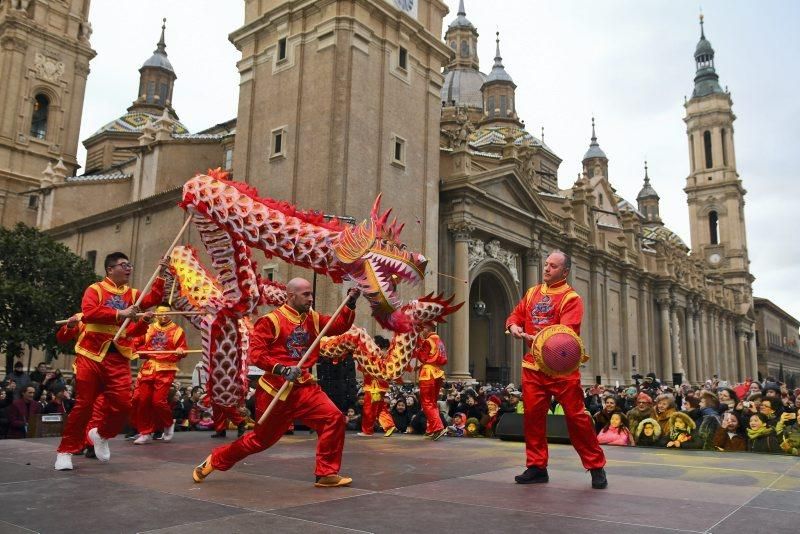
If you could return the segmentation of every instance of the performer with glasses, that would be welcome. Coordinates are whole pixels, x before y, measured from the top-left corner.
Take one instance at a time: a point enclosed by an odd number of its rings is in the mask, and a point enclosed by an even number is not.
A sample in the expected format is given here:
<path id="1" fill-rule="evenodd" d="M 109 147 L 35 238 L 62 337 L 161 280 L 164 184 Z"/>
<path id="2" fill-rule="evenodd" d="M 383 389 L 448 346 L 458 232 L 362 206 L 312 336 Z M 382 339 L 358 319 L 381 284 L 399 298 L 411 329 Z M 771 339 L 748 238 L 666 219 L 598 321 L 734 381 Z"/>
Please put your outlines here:
<path id="1" fill-rule="evenodd" d="M 76 356 L 75 384 L 77 396 L 76 403 L 67 420 L 57 452 L 55 470 L 73 470 L 72 455 L 80 452 L 84 447 L 84 430 L 91 416 L 94 403 L 100 393 L 104 391 L 105 403 L 105 417 L 98 427 L 89 429 L 88 438 L 92 441 L 97 459 L 107 461 L 111 458 L 108 440 L 118 434 L 126 424 L 131 407 L 131 389 L 130 360 L 135 357 L 131 339 L 145 332 L 147 327 L 146 320 L 152 319 L 152 311 L 137 322 L 136 315 L 140 310 L 135 304 L 138 292 L 128 286 L 133 265 L 123 252 L 115 252 L 106 256 L 104 263 L 106 276 L 102 281 L 92 284 L 85 290 L 81 304 L 84 329 L 80 334 L 75 348 Z M 164 278 L 158 277 L 153 284 L 151 291 L 142 299 L 141 308 L 145 309 L 160 303 L 163 296 Z M 124 319 L 131 319 L 131 324 L 117 341 L 112 341 Z M 166 260 L 160 263 L 162 275 L 169 268 Z"/>

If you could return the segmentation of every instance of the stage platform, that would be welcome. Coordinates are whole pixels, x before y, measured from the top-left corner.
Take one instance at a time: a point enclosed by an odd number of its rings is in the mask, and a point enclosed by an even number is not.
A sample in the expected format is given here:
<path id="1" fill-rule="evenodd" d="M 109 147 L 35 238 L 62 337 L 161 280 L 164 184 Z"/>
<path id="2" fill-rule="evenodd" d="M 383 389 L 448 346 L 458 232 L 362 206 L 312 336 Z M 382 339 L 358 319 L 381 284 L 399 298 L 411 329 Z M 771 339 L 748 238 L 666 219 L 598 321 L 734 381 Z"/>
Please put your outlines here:
<path id="1" fill-rule="evenodd" d="M 798 458 L 740 453 L 720 453 L 607 447 L 609 488 L 595 491 L 570 445 L 551 445 L 550 483 L 524 486 L 515 484 L 513 477 L 524 469 L 523 444 L 490 439 L 444 438 L 436 443 L 411 435 L 366 438 L 347 433 L 342 472 L 355 478 L 351 488 L 320 489 L 312 486 L 315 436 L 304 432 L 285 437 L 271 450 L 251 457 L 226 473 L 215 472 L 202 484 L 193 484 L 190 471 L 220 442 L 204 432 L 177 433 L 173 442 L 136 446 L 119 438 L 112 441 L 112 458 L 109 464 L 76 456 L 72 473 L 53 471 L 56 439 L 0 440 L 0 533 L 52 532 L 109 533 L 217 533 L 284 532 L 308 534 L 323 532 L 451 532 L 455 534 L 517 532 L 598 533 L 638 533 L 659 531 L 739 533 L 766 532 L 798 532 L 800 521 L 800 462 Z"/>

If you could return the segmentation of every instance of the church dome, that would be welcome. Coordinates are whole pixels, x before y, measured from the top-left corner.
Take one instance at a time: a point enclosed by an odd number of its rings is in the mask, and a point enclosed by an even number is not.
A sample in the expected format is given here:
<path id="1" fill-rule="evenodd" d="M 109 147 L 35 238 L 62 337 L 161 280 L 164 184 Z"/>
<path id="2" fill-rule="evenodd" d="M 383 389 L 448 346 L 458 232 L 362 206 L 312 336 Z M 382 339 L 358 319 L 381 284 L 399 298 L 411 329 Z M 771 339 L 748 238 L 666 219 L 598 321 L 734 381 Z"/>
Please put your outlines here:
<path id="1" fill-rule="evenodd" d="M 463 106 L 463 105 L 480 108 L 483 108 L 483 97 L 481 92 L 481 88 L 486 80 L 486 75 L 477 70 L 469 68 L 453 68 L 446 72 L 443 86 L 441 92 L 441 99 L 444 106 Z"/>
<path id="2" fill-rule="evenodd" d="M 451 22 L 448 26 L 449 29 L 466 28 L 471 30 L 475 30 L 475 27 L 466 17 L 465 9 L 463 0 L 461 0 L 459 6 L 459 10 L 456 19 Z"/>
<path id="3" fill-rule="evenodd" d="M 161 68 L 169 71 L 174 73 L 175 72 L 169 60 L 166 55 L 156 52 L 150 58 L 146 60 L 142 66 L 142 68 Z"/>
<path id="4" fill-rule="evenodd" d="M 151 121 L 155 122 L 161 117 L 159 115 L 142 111 L 132 111 L 108 123 L 95 132 L 91 137 L 107 132 L 136 133 L 142 132 L 145 126 Z M 188 134 L 188 130 L 183 124 L 173 118 L 174 122 L 172 129 L 172 134 Z"/>

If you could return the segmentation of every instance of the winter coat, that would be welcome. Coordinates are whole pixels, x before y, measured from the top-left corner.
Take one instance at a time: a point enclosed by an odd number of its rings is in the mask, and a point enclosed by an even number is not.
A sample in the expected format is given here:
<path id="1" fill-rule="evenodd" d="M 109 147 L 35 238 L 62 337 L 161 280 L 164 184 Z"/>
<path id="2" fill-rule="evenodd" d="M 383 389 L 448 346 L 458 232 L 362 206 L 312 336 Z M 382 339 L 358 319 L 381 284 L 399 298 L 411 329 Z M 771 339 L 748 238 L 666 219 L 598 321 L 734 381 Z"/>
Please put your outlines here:
<path id="1" fill-rule="evenodd" d="M 652 406 L 649 406 L 646 410 L 642 411 L 635 407 L 628 411 L 626 415 L 628 420 L 629 428 L 635 431 L 641 421 L 647 418 L 654 418 L 654 411 Z"/>
<path id="2" fill-rule="evenodd" d="M 609 426 L 600 431 L 598 435 L 598 442 L 602 444 L 624 446 L 628 446 L 632 445 L 632 439 L 629 431 L 624 428 L 612 428 Z"/>
<path id="3" fill-rule="evenodd" d="M 9 426 L 7 438 L 12 439 L 20 439 L 26 437 L 28 425 L 30 420 L 41 412 L 41 406 L 37 401 L 26 402 L 25 399 L 17 399 L 12 404 L 9 410 Z"/>
<path id="4" fill-rule="evenodd" d="M 748 438 L 748 450 L 752 452 L 770 453 L 781 452 L 778 439 L 774 432 L 758 437 L 753 439 Z"/>
<path id="5" fill-rule="evenodd" d="M 594 420 L 595 431 L 598 435 L 602 429 L 606 427 L 610 426 L 610 420 L 611 416 L 615 413 L 621 413 L 620 409 L 616 409 L 612 412 L 610 414 L 603 409 L 595 414 L 593 418 Z"/>
<path id="6" fill-rule="evenodd" d="M 713 442 L 714 446 L 725 451 L 747 451 L 747 443 L 745 437 L 739 433 L 735 433 L 731 436 L 729 432 L 724 428 L 720 427 L 717 430 L 713 438 Z"/>

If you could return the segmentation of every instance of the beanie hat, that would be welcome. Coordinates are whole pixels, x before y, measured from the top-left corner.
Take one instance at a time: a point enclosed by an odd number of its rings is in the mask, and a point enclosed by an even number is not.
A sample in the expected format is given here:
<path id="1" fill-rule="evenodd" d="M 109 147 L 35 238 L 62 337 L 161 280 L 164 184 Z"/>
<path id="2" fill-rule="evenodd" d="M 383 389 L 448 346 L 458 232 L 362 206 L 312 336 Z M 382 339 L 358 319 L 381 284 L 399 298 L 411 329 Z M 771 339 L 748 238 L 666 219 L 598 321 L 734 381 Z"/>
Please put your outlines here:
<path id="1" fill-rule="evenodd" d="M 653 399 L 647 394 L 643 392 L 642 392 L 637 395 L 636 400 L 638 402 L 645 402 L 649 404 L 653 404 Z"/>
<path id="2" fill-rule="evenodd" d="M 502 401 L 501 401 L 499 397 L 495 395 L 491 395 L 487 400 L 487 402 L 491 402 L 495 404 L 495 405 L 499 407 L 500 406 Z"/>

